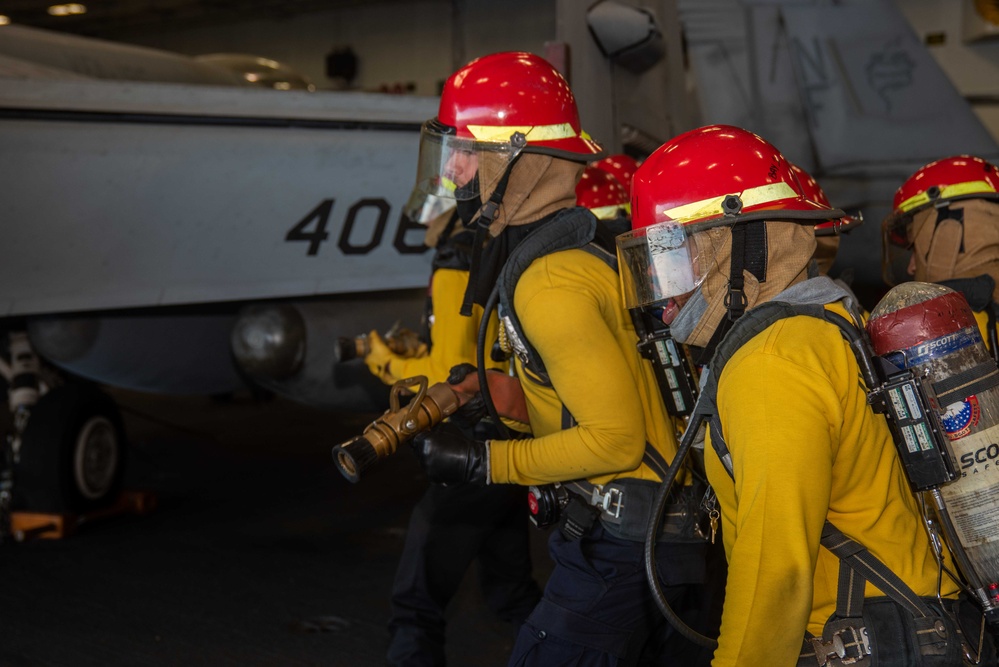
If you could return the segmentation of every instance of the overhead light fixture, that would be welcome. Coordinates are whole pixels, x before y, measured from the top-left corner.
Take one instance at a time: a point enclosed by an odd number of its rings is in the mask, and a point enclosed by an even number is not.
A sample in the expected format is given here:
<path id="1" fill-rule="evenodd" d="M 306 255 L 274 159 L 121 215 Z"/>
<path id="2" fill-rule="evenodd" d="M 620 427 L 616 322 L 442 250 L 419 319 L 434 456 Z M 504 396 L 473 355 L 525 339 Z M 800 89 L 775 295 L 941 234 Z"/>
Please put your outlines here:
<path id="1" fill-rule="evenodd" d="M 0 14 L 0 26 L 6 25 L 10 24 L 10 17 Z"/>
<path id="2" fill-rule="evenodd" d="M 78 15 L 86 13 L 87 9 L 83 4 L 75 3 L 68 3 L 66 4 L 51 5 L 47 10 L 48 14 L 55 16 L 63 16 Z"/>
<path id="3" fill-rule="evenodd" d="M 655 16 L 650 9 L 636 7 L 614 0 L 599 0 L 587 9 L 587 24 L 601 52 L 613 62 L 638 75 L 647 70 L 663 59 L 665 52 L 662 31 L 659 27 Z"/>

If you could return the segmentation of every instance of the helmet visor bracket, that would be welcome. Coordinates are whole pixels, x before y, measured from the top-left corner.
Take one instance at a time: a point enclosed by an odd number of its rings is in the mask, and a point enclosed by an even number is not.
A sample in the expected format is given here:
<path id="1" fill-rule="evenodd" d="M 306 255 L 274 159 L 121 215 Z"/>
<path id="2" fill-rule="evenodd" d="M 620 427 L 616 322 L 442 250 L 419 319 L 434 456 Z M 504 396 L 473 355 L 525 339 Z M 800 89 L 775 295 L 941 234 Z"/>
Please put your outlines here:
<path id="1" fill-rule="evenodd" d="M 865 222 L 861 211 L 857 210 L 854 214 L 831 220 L 814 225 L 815 237 L 821 237 L 839 236 L 849 232 L 861 226 Z"/>

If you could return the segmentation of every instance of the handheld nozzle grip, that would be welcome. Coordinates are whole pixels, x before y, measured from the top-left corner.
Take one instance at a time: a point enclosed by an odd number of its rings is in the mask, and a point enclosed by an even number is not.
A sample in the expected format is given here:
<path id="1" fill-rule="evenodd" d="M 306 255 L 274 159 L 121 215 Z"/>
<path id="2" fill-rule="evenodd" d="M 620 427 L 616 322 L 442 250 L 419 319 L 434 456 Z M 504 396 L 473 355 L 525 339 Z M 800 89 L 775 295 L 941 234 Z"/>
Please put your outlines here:
<path id="1" fill-rule="evenodd" d="M 392 352 L 405 358 L 418 357 L 425 353 L 427 348 L 420 339 L 417 333 L 396 324 L 391 330 L 382 336 L 383 341 Z M 365 357 L 372 351 L 370 339 L 368 334 L 363 334 L 353 337 L 338 337 L 334 345 L 334 357 L 337 364 Z"/>
<path id="2" fill-rule="evenodd" d="M 351 482 L 359 481 L 361 474 L 379 460 L 393 454 L 399 446 L 410 440 L 419 433 L 429 430 L 454 413 L 459 407 L 459 397 L 447 383 L 438 383 L 428 388 L 426 377 L 418 376 L 399 381 L 393 386 L 390 398 L 391 408 L 366 428 L 362 434 L 333 447 L 333 457 L 340 472 Z M 402 390 L 419 385 L 419 391 L 408 405 L 400 406 L 399 394 Z"/>
<path id="3" fill-rule="evenodd" d="M 339 337 L 334 345 L 334 355 L 336 363 L 341 363 L 353 360 L 359 358 L 364 358 L 370 350 L 367 335 L 362 335 L 355 337 Z"/>

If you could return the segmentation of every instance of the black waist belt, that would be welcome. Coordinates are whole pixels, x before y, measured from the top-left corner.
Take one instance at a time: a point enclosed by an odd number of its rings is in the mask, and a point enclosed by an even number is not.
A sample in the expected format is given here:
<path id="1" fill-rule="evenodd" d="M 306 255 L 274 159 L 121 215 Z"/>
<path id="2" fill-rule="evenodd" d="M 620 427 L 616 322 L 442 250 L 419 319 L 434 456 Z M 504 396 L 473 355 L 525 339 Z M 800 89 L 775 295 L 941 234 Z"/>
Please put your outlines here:
<path id="1" fill-rule="evenodd" d="M 914 665 L 961 665 L 963 635 L 961 615 L 954 600 L 920 597 L 900 578 L 861 544 L 848 537 L 827 520 L 823 528 L 821 544 L 840 559 L 836 611 L 824 625 L 821 638 L 806 636 L 797 666 L 834 667 L 877 664 L 881 667 L 906 667 Z M 973 662 L 977 664 L 983 656 L 984 634 L 978 633 L 969 646 L 978 645 L 968 653 L 977 656 Z M 984 617 L 978 609 L 972 611 L 968 628 L 974 630 L 977 624 L 984 633 Z M 868 581 L 888 597 L 864 598 L 864 592 Z"/>
<path id="2" fill-rule="evenodd" d="M 939 656 L 948 654 L 947 642 L 957 645 L 949 651 L 953 655 L 961 643 L 962 637 L 953 620 L 945 615 L 953 612 L 956 600 L 943 599 L 943 612 L 928 616 L 911 618 L 905 623 L 899 620 L 907 611 L 888 597 L 865 598 L 864 616 L 837 621 L 822 638 L 807 637 L 795 667 L 837 667 L 854 664 L 867 664 L 876 656 L 880 665 L 908 665 L 915 656 Z M 923 598 L 936 609 L 939 605 L 936 598 Z M 867 627 L 873 623 L 880 632 L 874 632 Z"/>
<path id="3" fill-rule="evenodd" d="M 565 482 L 566 487 L 577 494 L 585 501 L 600 511 L 599 518 L 609 532 L 620 538 L 637 541 L 644 541 L 659 483 L 648 480 L 625 478 L 599 486 L 583 481 Z M 693 536 L 694 515 L 700 499 L 691 485 L 673 489 L 667 503 L 660 532 L 660 541 L 704 541 Z"/>

